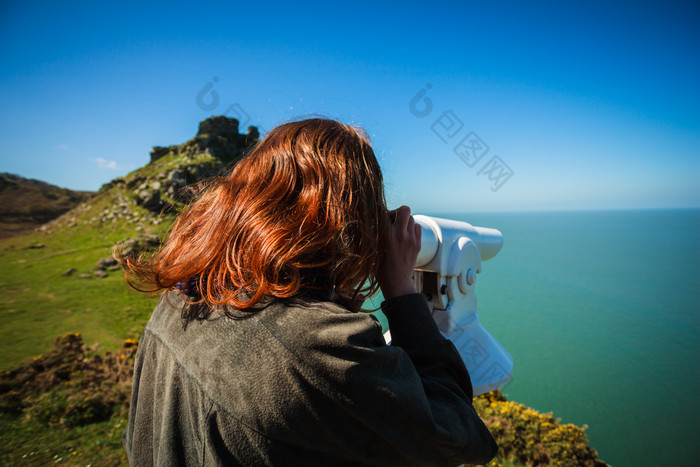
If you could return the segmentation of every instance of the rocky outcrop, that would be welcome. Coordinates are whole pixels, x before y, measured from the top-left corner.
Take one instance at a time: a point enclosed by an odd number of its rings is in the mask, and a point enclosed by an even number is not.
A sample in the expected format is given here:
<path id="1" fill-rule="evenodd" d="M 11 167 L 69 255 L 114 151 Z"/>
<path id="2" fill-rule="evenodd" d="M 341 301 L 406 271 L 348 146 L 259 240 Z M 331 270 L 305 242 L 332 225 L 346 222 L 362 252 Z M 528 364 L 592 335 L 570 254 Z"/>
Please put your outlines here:
<path id="1" fill-rule="evenodd" d="M 220 116 L 214 116 L 200 122 L 198 132 L 193 139 L 182 145 L 171 146 L 167 147 L 155 146 L 150 153 L 151 163 L 169 154 L 178 155 L 185 153 L 190 154 L 200 154 L 206 152 L 226 163 L 236 160 L 243 152 L 254 144 L 259 138 L 259 133 L 257 127 L 249 126 L 246 134 L 239 134 L 239 123 L 237 119 Z"/>
<path id="2" fill-rule="evenodd" d="M 158 174 L 146 176 L 143 169 L 124 178 L 119 177 L 104 185 L 100 191 L 104 191 L 121 186 L 130 193 L 135 204 L 155 214 L 161 213 L 171 207 L 173 203 L 187 203 L 192 199 L 193 193 L 188 187 L 222 171 L 226 167 L 236 161 L 253 145 L 257 142 L 260 135 L 256 127 L 248 127 L 247 134 L 239 134 L 239 120 L 222 116 L 215 116 L 200 122 L 197 135 L 186 143 L 166 147 L 154 146 L 150 154 L 151 162 L 146 167 L 151 166 L 164 157 L 184 158 L 182 164 L 175 166 L 164 164 L 168 167 Z M 107 214 L 105 221 L 112 220 Z M 209 156 L 203 161 L 201 155 Z"/>
<path id="3" fill-rule="evenodd" d="M 171 206 L 167 199 L 180 203 L 187 203 L 192 199 L 193 193 L 190 186 L 219 173 L 227 166 L 221 159 L 215 159 L 204 162 L 193 162 L 169 168 L 151 177 L 136 175 L 126 182 L 125 187 L 132 195 L 136 204 L 154 213 L 158 213 Z"/>
<path id="4" fill-rule="evenodd" d="M 203 137 L 208 135 L 215 136 L 221 136 L 225 137 L 238 136 L 239 132 L 239 123 L 237 119 L 233 118 L 229 118 L 222 116 L 215 116 L 200 122 L 197 137 Z"/>
<path id="5" fill-rule="evenodd" d="M 139 236 L 126 238 L 118 242 L 118 252 L 120 257 L 135 257 L 148 252 L 152 251 L 161 245 L 161 239 L 155 235 L 141 235 Z M 116 261 L 112 264 L 116 264 Z"/>
<path id="6" fill-rule="evenodd" d="M 160 194 L 160 184 L 156 181 L 151 188 L 142 190 L 137 194 L 137 204 L 151 211 L 157 212 L 160 211 L 163 205 Z"/>

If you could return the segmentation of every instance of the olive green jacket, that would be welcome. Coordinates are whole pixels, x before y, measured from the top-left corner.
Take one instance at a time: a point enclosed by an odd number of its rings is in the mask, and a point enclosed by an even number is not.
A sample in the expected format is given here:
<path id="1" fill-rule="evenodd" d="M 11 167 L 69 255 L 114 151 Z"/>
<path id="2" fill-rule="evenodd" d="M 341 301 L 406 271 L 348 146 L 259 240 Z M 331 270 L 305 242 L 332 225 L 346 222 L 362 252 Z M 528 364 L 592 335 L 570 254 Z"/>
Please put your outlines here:
<path id="1" fill-rule="evenodd" d="M 379 322 L 371 315 L 351 312 L 333 302 L 310 298 L 271 302 L 254 313 L 242 313 L 238 318 L 215 313 L 203 321 L 193 321 L 184 329 L 181 314 L 184 304 L 178 293 L 170 292 L 161 298 L 142 336 L 136 358 L 129 419 L 123 440 L 131 465 L 162 465 L 323 466 L 364 465 L 438 466 L 488 462 L 496 453 L 496 443 L 472 406 L 472 389 L 468 373 L 454 346 L 439 334 L 422 294 L 407 295 L 386 301 L 381 306 L 388 319 L 394 342 L 386 346 Z"/>

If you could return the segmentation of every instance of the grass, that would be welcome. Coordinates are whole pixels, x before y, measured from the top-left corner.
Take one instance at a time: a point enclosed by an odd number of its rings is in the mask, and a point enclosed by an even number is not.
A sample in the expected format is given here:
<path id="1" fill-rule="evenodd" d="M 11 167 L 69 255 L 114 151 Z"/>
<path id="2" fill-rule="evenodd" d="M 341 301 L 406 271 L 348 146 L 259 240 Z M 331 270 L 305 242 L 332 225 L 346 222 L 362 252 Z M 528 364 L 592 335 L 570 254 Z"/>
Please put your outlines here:
<path id="1" fill-rule="evenodd" d="M 0 462 L 4 465 L 47 465 L 52 464 L 75 465 L 129 466 L 121 441 L 121 436 L 126 424 L 126 413 L 112 417 L 107 421 L 76 427 L 71 429 L 51 427 L 35 422 L 26 422 L 20 417 L 8 420 L 4 417 L 0 436 Z"/>
<path id="2" fill-rule="evenodd" d="M 111 192 L 89 202 L 90 208 L 77 213 L 73 211 L 62 218 L 56 224 L 45 231 L 0 240 L 0 261 L 3 265 L 0 275 L 0 327 L 5 337 L 0 344 L 0 353 L 4 357 L 0 363 L 0 369 L 12 368 L 48 350 L 56 335 L 79 331 L 90 345 L 99 343 L 106 349 L 117 349 L 125 338 L 138 338 L 155 303 L 154 299 L 134 292 L 127 287 L 120 271 L 110 272 L 107 278 L 80 279 L 79 274 L 92 274 L 99 259 L 110 256 L 113 247 L 118 241 L 136 234 L 136 225 L 128 222 L 88 222 L 111 204 Z M 165 222 L 149 226 L 144 232 L 163 235 L 169 224 L 167 217 Z M 62 275 L 70 268 L 76 269 L 71 276 Z"/>

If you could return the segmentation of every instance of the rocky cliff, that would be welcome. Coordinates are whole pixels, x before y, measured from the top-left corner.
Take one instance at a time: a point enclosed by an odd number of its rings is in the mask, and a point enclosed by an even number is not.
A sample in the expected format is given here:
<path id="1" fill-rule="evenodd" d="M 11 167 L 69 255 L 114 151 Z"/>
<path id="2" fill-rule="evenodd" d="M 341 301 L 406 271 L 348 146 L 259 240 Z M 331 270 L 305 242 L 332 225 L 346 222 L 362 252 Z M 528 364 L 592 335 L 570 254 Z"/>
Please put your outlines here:
<path id="1" fill-rule="evenodd" d="M 256 127 L 249 127 L 246 134 L 240 134 L 238 120 L 217 115 L 202 121 L 196 134 L 193 138 L 183 143 L 166 147 L 153 147 L 149 163 L 123 177 L 118 177 L 103 185 L 97 193 L 65 214 L 41 226 L 39 230 L 49 237 L 74 232 L 80 235 L 88 235 L 92 232 L 103 237 L 105 229 L 114 232 L 122 231 L 125 235 L 116 242 L 125 246 L 127 252 L 138 253 L 158 247 L 162 235 L 181 209 L 196 195 L 195 185 L 214 176 L 223 174 L 239 160 L 258 140 L 259 135 Z M 72 264 L 61 274 L 82 279 L 107 277 L 119 268 L 106 250 L 107 255 L 98 258 L 90 270 L 80 270 Z"/>
<path id="2" fill-rule="evenodd" d="M 189 201 L 192 193 L 187 187 L 219 173 L 226 167 L 235 164 L 245 151 L 258 141 L 259 135 L 256 127 L 249 127 L 246 134 L 239 134 L 239 122 L 235 119 L 222 116 L 216 116 L 202 121 L 195 137 L 185 143 L 164 147 L 157 146 L 152 148 L 150 161 L 146 166 L 123 177 L 119 177 L 104 185 L 99 192 L 116 196 L 111 214 L 118 219 L 130 219 L 133 210 L 128 209 L 130 204 L 140 206 L 153 213 L 158 213 Z"/>

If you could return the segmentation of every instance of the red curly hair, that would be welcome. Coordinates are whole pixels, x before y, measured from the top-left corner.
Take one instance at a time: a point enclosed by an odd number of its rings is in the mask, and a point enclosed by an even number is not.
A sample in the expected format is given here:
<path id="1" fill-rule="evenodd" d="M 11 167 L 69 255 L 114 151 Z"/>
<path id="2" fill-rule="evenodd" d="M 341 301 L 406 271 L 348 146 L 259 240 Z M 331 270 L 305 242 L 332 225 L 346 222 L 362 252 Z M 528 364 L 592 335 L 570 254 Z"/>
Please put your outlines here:
<path id="1" fill-rule="evenodd" d="M 142 292 L 155 292 L 176 289 L 185 294 L 180 284 L 193 284 L 197 291 L 196 303 L 212 308 L 231 306 L 243 310 L 251 308 L 267 296 L 282 298 L 295 296 L 303 288 L 311 286 L 310 273 L 321 271 L 333 279 L 336 297 L 357 310 L 362 297 L 374 294 L 379 289 L 375 275 L 379 269 L 390 222 L 384 194 L 382 174 L 366 132 L 330 119 L 315 118 L 283 124 L 274 129 L 234 166 L 230 174 L 215 181 L 178 218 L 168 239 L 152 258 L 119 258 L 126 268 L 126 278 L 131 286 Z"/>

